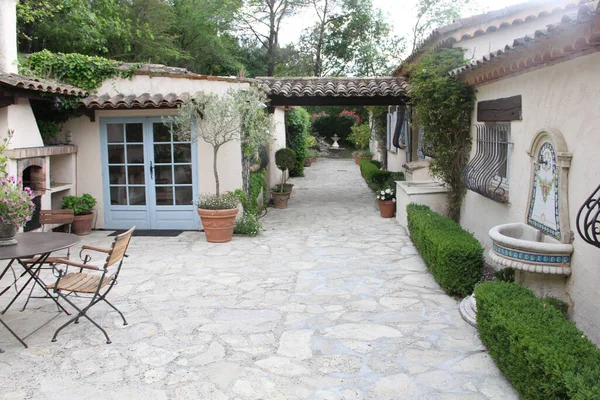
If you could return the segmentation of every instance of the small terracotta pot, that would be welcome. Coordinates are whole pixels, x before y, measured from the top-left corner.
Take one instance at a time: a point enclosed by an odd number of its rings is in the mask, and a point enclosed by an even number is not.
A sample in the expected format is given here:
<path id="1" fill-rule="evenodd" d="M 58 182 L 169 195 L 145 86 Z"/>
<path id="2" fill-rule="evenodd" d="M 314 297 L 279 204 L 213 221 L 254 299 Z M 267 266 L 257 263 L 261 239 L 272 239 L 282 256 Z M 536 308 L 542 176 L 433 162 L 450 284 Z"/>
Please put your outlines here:
<path id="1" fill-rule="evenodd" d="M 94 215 L 92 212 L 88 214 L 76 215 L 72 223 L 72 232 L 77 235 L 81 236 L 90 234 L 91 232 Z"/>
<path id="2" fill-rule="evenodd" d="M 198 208 L 197 210 L 208 242 L 215 243 L 222 243 L 231 241 L 236 220 L 236 216 L 238 212 L 238 208 L 232 209 L 218 210 L 202 209 Z"/>
<path id="3" fill-rule="evenodd" d="M 274 207 L 279 209 L 283 209 L 287 208 L 289 199 L 291 194 L 291 192 L 278 192 L 272 191 L 271 194 L 274 203 Z"/>
<path id="4" fill-rule="evenodd" d="M 360 163 L 360 159 L 357 154 L 356 156 L 355 154 L 354 158 L 356 165 L 359 165 Z"/>
<path id="5" fill-rule="evenodd" d="M 386 218 L 393 218 L 396 210 L 396 204 L 394 201 L 390 200 L 378 200 L 379 204 L 380 212 L 381 217 Z"/>
<path id="6" fill-rule="evenodd" d="M 311 157 L 311 162 L 314 163 L 317 161 L 317 157 L 316 156 L 312 156 L 314 157 Z"/>
<path id="7" fill-rule="evenodd" d="M 312 162 L 312 159 L 310 158 L 305 158 L 303 163 L 304 167 L 310 167 Z"/>

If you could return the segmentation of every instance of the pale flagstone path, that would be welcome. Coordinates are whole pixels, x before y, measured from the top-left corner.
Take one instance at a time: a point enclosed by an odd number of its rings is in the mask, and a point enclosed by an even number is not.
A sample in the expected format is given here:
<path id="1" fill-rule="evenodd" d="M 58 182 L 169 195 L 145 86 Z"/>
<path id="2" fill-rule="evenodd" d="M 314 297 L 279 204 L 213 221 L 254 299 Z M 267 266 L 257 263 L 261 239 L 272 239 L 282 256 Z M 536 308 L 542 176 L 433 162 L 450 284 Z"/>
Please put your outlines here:
<path id="1" fill-rule="evenodd" d="M 113 343 L 107 346 L 101 333 L 85 320 L 62 331 L 56 343 L 49 342 L 54 331 L 67 317 L 60 315 L 26 339 L 31 348 L 25 350 L 0 326 L 0 346 L 7 351 L 0 356 L 1 399 L 454 399 L 517 399 L 518 395 L 497 369 L 480 342 L 476 330 L 460 319 L 457 301 L 445 295 L 427 271 L 404 229 L 393 219 L 381 219 L 372 196 L 353 161 L 321 159 L 306 171 L 306 177 L 292 180 L 295 186 L 288 210 L 269 209 L 263 234 L 256 238 L 235 237 L 230 244 L 208 244 L 202 233 L 188 232 L 174 238 L 134 237 L 121 278 L 111 297 L 127 316 L 130 326 L 123 326 L 118 315 L 103 304 L 97 306 L 89 313 L 107 328 Z M 57 314 L 48 300 L 34 300 L 24 313 L 13 307 L 4 317 L 19 333 L 27 333 Z M 82 239 L 84 243 L 106 247 L 112 239 L 100 231 Z"/>

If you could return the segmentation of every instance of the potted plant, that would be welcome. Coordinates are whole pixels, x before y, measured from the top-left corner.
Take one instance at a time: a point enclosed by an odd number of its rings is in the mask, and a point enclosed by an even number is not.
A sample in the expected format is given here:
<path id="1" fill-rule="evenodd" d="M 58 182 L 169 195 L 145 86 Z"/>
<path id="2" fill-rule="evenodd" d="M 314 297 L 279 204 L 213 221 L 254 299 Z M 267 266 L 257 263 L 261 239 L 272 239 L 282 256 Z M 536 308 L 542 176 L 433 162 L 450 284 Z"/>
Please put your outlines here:
<path id="1" fill-rule="evenodd" d="M 64 209 L 71 209 L 74 213 L 74 219 L 72 225 L 72 230 L 75 235 L 86 235 L 91 233 L 94 215 L 92 210 L 97 202 L 95 198 L 89 194 L 86 193 L 81 196 L 74 196 L 72 195 L 66 196 L 62 199 L 61 208 Z"/>
<path id="2" fill-rule="evenodd" d="M 359 164 L 361 159 L 367 158 L 360 155 L 362 154 L 369 145 L 369 143 L 371 136 L 371 131 L 368 123 L 365 123 L 361 125 L 356 124 L 352 126 L 350 135 L 348 136 L 347 140 L 353 143 L 358 150 L 358 151 L 353 153 L 356 164 Z"/>
<path id="3" fill-rule="evenodd" d="M 369 150 L 360 150 L 358 153 L 359 163 L 363 160 L 371 160 L 373 157 L 373 153 Z"/>
<path id="4" fill-rule="evenodd" d="M 305 166 L 303 167 L 310 167 L 312 163 L 312 157 L 308 156 L 304 159 L 303 165 Z"/>
<path id="5" fill-rule="evenodd" d="M 319 152 L 317 150 L 313 149 L 309 149 L 308 152 L 308 154 L 310 158 L 312 163 L 314 163 L 317 161 L 317 157 L 319 154 Z"/>
<path id="6" fill-rule="evenodd" d="M 380 212 L 381 217 L 386 218 L 391 218 L 394 216 L 396 209 L 396 199 L 394 189 L 389 187 L 385 187 L 378 191 L 376 196 L 379 204 Z"/>
<path id="7" fill-rule="evenodd" d="M 293 186 L 292 184 L 286 184 L 286 171 L 294 167 L 296 156 L 295 152 L 288 148 L 281 148 L 275 154 L 275 162 L 277 166 L 282 172 L 282 180 L 281 184 L 277 185 L 272 189 L 271 193 L 274 203 L 274 207 L 282 209 L 287 208 L 287 204 L 290 197 Z"/>
<path id="8" fill-rule="evenodd" d="M 229 142 L 240 140 L 243 121 L 243 114 L 247 101 L 243 92 L 230 89 L 227 93 L 222 94 L 199 92 L 188 102 L 178 107 L 178 114 L 173 118 L 172 131 L 178 138 L 186 140 L 194 140 L 200 138 L 213 147 L 213 169 L 215 185 L 215 192 L 201 195 L 197 202 L 197 211 L 200 217 L 207 241 L 218 243 L 229 242 L 232 238 L 238 209 L 239 199 L 232 193 L 221 194 L 218 170 L 218 154 L 220 149 Z"/>

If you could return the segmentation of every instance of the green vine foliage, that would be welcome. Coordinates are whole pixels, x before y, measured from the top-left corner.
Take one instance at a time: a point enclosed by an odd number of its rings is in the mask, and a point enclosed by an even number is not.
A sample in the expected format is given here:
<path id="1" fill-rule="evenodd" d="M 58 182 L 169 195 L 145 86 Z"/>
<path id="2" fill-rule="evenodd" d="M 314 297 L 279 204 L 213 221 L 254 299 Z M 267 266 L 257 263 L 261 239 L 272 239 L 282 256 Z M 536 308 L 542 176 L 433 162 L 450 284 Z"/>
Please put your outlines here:
<path id="1" fill-rule="evenodd" d="M 54 80 L 75 86 L 92 93 L 106 80 L 114 77 L 131 78 L 140 65 L 135 63 L 129 68 L 119 68 L 123 63 L 118 61 L 96 56 L 88 56 L 76 53 L 65 54 L 61 53 L 53 53 L 47 50 L 42 50 L 21 60 L 19 70 L 21 74 Z M 69 96 L 59 96 L 62 102 L 62 106 L 67 110 L 75 110 L 80 98 Z"/>
<path id="2" fill-rule="evenodd" d="M 310 135 L 310 128 L 311 126 L 310 115 L 303 107 L 297 107 L 286 112 L 285 121 L 289 141 L 288 145 L 293 149 L 296 154 L 296 161 L 294 166 L 290 170 L 290 177 L 300 177 L 304 176 L 304 160 L 308 157 L 307 148 L 307 136 Z"/>
<path id="3" fill-rule="evenodd" d="M 378 149 L 381 153 L 382 157 L 382 169 L 387 170 L 387 122 L 388 106 L 372 106 L 368 108 L 371 114 L 370 116 L 372 124 L 372 129 L 374 132 L 376 140 L 377 138 Z"/>
<path id="4" fill-rule="evenodd" d="M 411 92 L 411 102 L 414 107 L 416 122 L 424 131 L 424 146 L 434 155 L 430 167 L 432 174 L 446 183 L 451 190 L 449 194 L 449 207 L 448 216 L 458 222 L 460 215 L 460 207 L 466 190 L 461 178 L 462 172 L 467 164 L 471 147 L 470 118 L 475 102 L 475 94 L 473 88 L 465 85 L 457 79 L 449 75 L 450 71 L 464 65 L 465 61 L 462 49 L 442 49 L 427 56 L 415 67 L 410 76 Z"/>

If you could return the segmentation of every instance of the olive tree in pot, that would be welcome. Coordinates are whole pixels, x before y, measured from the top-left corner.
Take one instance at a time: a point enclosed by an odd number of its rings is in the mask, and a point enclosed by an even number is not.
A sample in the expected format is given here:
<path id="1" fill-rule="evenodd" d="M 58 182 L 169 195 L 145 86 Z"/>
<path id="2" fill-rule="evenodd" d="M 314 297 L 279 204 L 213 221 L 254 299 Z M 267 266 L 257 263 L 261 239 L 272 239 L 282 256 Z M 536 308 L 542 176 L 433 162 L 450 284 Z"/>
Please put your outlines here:
<path id="1" fill-rule="evenodd" d="M 200 217 L 207 241 L 218 243 L 227 242 L 231 240 L 238 210 L 239 201 L 232 192 L 221 193 L 218 169 L 218 158 L 219 150 L 226 144 L 240 139 L 242 124 L 242 114 L 240 110 L 244 107 L 241 103 L 246 101 L 239 91 L 231 89 L 225 94 L 197 92 L 190 101 L 178 107 L 178 114 L 170 120 L 166 120 L 165 123 L 172 123 L 171 128 L 174 135 L 180 139 L 195 141 L 199 138 L 212 146 L 213 154 L 213 169 L 215 184 L 215 193 L 205 193 L 200 195 L 197 204 Z"/>
<path id="2" fill-rule="evenodd" d="M 293 184 L 286 184 L 287 177 L 286 175 L 286 171 L 294 167 L 296 160 L 296 154 L 291 148 L 281 148 L 275 154 L 275 162 L 277 166 L 282 172 L 282 180 L 281 184 L 277 185 L 272 189 L 271 193 L 274 203 L 274 207 L 282 209 L 287 208 L 287 204 L 292 192 Z"/>
<path id="3" fill-rule="evenodd" d="M 81 196 L 76 196 L 70 195 L 66 196 L 62 199 L 61 208 L 64 209 L 71 209 L 74 213 L 74 219 L 72 223 L 72 232 L 78 235 L 86 235 L 91 233 L 94 214 L 92 210 L 97 202 L 95 198 L 89 194 L 86 193 Z"/>

